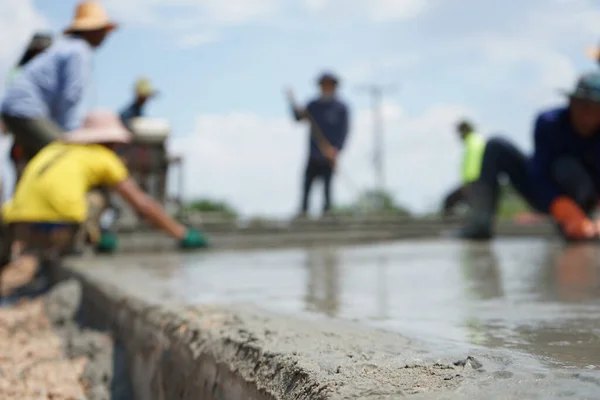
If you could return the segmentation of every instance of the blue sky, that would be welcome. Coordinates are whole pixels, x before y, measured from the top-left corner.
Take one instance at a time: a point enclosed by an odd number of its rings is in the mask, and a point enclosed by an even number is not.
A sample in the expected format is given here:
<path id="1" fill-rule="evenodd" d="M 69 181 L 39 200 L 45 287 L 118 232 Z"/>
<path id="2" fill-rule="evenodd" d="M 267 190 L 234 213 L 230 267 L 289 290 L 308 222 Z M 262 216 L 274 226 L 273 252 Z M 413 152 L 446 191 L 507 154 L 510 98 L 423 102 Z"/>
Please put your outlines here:
<path id="1" fill-rule="evenodd" d="M 95 57 L 94 107 L 120 109 L 130 100 L 133 81 L 141 74 L 150 77 L 164 94 L 147 109 L 152 116 L 169 118 L 173 128 L 172 148 L 186 155 L 187 197 L 205 196 L 228 199 L 246 213 L 285 215 L 297 211 L 301 173 L 306 151 L 306 129 L 292 124 L 282 94 L 283 88 L 292 84 L 299 99 L 306 100 L 315 94 L 314 77 L 324 68 L 338 72 L 343 80 L 342 94 L 352 109 L 354 127 L 335 187 L 338 202 L 351 201 L 359 189 L 373 184 L 369 99 L 356 89 L 360 84 L 370 82 L 398 84 L 400 90 L 386 97 L 386 169 L 389 187 L 400 201 L 421 212 L 438 204 L 442 193 L 457 179 L 461 148 L 451 130 L 455 119 L 466 114 L 478 122 L 484 135 L 502 131 L 527 151 L 530 147 L 530 128 L 533 117 L 541 108 L 562 103 L 555 89 L 571 85 L 578 73 L 595 67 L 583 54 L 585 48 L 600 40 L 600 5 L 590 0 L 530 0 L 526 2 L 481 2 L 474 0 L 190 0 L 104 0 L 110 14 L 122 24 Z M 3 0 L 0 10 L 0 30 L 5 38 L 0 40 L 0 73 L 4 73 L 17 57 L 33 29 L 45 26 L 57 32 L 72 18 L 75 0 Z M 314 206 L 321 200 L 317 188 Z"/>

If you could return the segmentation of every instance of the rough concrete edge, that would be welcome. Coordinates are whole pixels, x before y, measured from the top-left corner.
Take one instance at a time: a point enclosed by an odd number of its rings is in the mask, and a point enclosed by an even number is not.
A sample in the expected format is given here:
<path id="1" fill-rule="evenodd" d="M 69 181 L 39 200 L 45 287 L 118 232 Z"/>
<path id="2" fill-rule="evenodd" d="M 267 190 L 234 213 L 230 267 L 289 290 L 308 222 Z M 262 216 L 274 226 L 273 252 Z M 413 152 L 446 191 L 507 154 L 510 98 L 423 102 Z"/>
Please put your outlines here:
<path id="1" fill-rule="evenodd" d="M 199 315 L 193 317 L 182 308 L 172 308 L 147 302 L 126 293 L 115 286 L 104 282 L 100 282 L 66 266 L 62 266 L 57 269 L 56 277 L 59 281 L 74 278 L 82 283 L 85 303 L 91 300 L 98 304 L 102 303 L 103 314 L 102 321 L 98 321 L 118 337 L 128 330 L 128 325 L 144 325 L 145 337 L 136 337 L 148 351 L 153 353 L 152 357 L 161 357 L 161 352 L 156 353 L 156 349 L 176 348 L 175 354 L 180 358 L 173 364 L 182 366 L 185 374 L 197 372 L 197 367 L 189 363 L 196 363 L 202 356 L 210 358 L 219 367 L 228 366 L 237 377 L 245 380 L 245 383 L 256 388 L 256 398 L 281 399 L 299 399 L 323 400 L 332 398 L 313 372 L 301 366 L 290 356 L 265 352 L 250 340 L 239 340 L 227 334 L 216 338 L 210 328 L 211 315 L 207 312 L 208 326 L 202 326 Z M 156 387 L 143 388 L 146 394 L 137 393 L 136 397 L 148 399 L 152 397 L 151 391 L 157 391 Z M 140 390 L 140 382 L 132 375 L 134 390 Z M 231 322 L 240 323 L 234 315 L 227 315 Z M 153 380 L 165 381 L 154 371 Z M 253 370 L 242 367 L 249 363 L 255 366 Z M 215 371 L 217 377 L 223 371 Z M 268 379 L 256 379 L 264 376 Z M 153 387 L 158 382 L 152 382 Z"/>

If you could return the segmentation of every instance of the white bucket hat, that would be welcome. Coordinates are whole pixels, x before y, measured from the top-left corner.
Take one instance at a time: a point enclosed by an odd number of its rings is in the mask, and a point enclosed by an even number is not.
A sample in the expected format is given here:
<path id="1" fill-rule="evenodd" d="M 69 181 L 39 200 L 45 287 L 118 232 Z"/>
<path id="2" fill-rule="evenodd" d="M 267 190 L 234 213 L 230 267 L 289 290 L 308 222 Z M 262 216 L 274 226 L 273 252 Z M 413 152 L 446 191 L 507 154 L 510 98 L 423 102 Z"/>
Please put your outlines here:
<path id="1" fill-rule="evenodd" d="M 126 129 L 118 115 L 114 112 L 106 110 L 98 110 L 92 112 L 86 117 L 82 127 L 76 130 L 64 134 L 62 138 L 63 142 L 72 143 L 89 144 L 96 143 L 129 143 L 132 139 L 131 133 Z"/>

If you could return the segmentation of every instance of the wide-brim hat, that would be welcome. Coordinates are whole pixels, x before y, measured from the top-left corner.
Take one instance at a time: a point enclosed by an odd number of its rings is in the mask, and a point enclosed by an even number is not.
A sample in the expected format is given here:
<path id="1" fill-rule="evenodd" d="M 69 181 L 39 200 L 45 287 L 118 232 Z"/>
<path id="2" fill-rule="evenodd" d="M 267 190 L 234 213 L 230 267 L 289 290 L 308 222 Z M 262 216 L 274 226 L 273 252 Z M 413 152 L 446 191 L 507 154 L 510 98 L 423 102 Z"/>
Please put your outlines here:
<path id="1" fill-rule="evenodd" d="M 318 84 L 322 84 L 325 82 L 331 82 L 338 86 L 339 82 L 339 78 L 336 75 L 331 72 L 324 72 L 319 76 L 318 80 Z"/>
<path id="2" fill-rule="evenodd" d="M 574 88 L 570 90 L 559 90 L 562 94 L 570 98 L 590 101 L 600 103 L 600 72 L 591 72 L 583 75 L 579 78 Z"/>
<path id="3" fill-rule="evenodd" d="M 150 80 L 146 78 L 140 78 L 135 85 L 135 92 L 137 96 L 144 97 L 152 97 L 158 95 L 159 93 L 153 86 Z"/>
<path id="4" fill-rule="evenodd" d="M 92 112 L 86 117 L 82 127 L 78 129 L 68 132 L 62 136 L 62 141 L 69 143 L 88 144 L 117 143 L 123 144 L 131 142 L 132 138 L 131 134 L 123 124 L 118 115 L 114 112 L 106 110 L 98 110 Z"/>
<path id="5" fill-rule="evenodd" d="M 88 31 L 92 31 L 104 29 L 110 31 L 118 28 L 118 24 L 111 20 L 103 6 L 98 1 L 85 1 L 78 4 L 73 20 L 70 26 L 64 31 L 66 34 L 75 32 Z"/>

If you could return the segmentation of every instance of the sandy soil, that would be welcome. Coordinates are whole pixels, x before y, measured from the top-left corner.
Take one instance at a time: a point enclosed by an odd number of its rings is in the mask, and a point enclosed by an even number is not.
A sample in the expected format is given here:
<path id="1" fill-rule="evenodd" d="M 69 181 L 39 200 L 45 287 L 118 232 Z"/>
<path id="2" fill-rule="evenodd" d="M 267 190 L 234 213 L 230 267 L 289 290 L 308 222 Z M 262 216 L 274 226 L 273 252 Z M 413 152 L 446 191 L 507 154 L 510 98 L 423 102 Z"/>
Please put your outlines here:
<path id="1" fill-rule="evenodd" d="M 24 300 L 12 306 L 0 308 L 0 398 L 7 400 L 49 399 L 56 400 L 75 400 L 86 399 L 101 400 L 110 398 L 110 384 L 112 376 L 112 356 L 113 342 L 109 336 L 101 333 L 80 329 L 74 322 L 81 297 L 81 288 L 78 282 L 70 281 L 57 286 L 45 296 L 32 300 Z"/>

